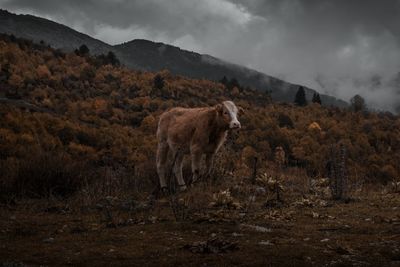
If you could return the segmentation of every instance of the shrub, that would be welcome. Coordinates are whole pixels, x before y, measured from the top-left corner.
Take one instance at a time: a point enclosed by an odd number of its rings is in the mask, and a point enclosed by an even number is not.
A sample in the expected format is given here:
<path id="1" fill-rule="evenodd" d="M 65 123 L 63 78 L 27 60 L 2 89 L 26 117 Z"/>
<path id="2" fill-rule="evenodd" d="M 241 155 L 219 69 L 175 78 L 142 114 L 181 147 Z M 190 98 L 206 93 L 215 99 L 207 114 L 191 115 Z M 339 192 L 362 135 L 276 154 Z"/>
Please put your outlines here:
<path id="1" fill-rule="evenodd" d="M 63 152 L 58 151 L 56 152 L 41 152 L 33 153 L 22 159 L 18 159 L 12 158 L 1 162 L 1 167 L 3 171 L 1 175 L 1 179 L 0 200 L 4 201 L 8 199 L 24 197 L 30 197 L 35 198 L 55 196 L 62 197 L 66 197 L 77 191 L 82 185 L 84 180 L 83 177 L 90 177 L 86 171 L 88 169 L 84 161 L 72 160 L 70 156 Z"/>

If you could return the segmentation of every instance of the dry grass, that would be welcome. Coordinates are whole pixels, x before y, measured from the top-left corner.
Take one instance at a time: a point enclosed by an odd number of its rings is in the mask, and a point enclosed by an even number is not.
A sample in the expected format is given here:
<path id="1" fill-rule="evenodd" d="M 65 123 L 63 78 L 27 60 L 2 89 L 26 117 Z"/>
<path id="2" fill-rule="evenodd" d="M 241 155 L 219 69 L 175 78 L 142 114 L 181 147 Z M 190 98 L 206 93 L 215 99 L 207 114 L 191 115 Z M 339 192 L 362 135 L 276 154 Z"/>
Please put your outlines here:
<path id="1" fill-rule="evenodd" d="M 33 180 L 20 188 L 20 197 L 13 196 L 13 201 L 3 201 L 0 207 L 0 264 L 50 265 L 91 265 L 200 266 L 229 266 L 233 265 L 256 266 L 261 265 L 300 266 L 394 266 L 400 263 L 400 217 L 397 212 L 400 208 L 400 195 L 388 187 L 379 188 L 364 184 L 350 183 L 353 201 L 346 203 L 331 200 L 328 187 L 322 179 L 310 179 L 303 170 L 295 168 L 282 170 L 271 163 L 259 167 L 254 185 L 250 168 L 243 172 L 233 172 L 224 168 L 228 159 L 220 158 L 213 177 L 201 181 L 181 194 L 172 189 L 168 196 L 152 195 L 151 171 L 146 172 L 150 166 L 136 169 L 133 176 L 124 167 L 104 165 L 88 176 L 82 175 L 81 168 L 68 164 L 60 165 L 63 157 L 49 157 L 50 153 L 37 158 L 36 165 L 26 165 L 26 171 L 16 174 L 17 181 L 26 181 L 29 172 Z M 57 177 L 76 178 L 76 187 L 71 187 L 69 182 L 53 180 Z M 55 192 L 54 184 L 64 185 Z M 147 174 L 149 181 L 140 181 Z M 40 178 L 44 172 L 49 179 Z M 44 171 L 44 166 L 55 165 Z M 36 190 L 36 195 L 25 194 Z M 191 173 L 186 165 L 185 174 Z M 42 196 L 37 198 L 27 198 L 27 196 Z M 62 173 L 58 176 L 51 177 L 55 173 Z M 173 178 L 169 184 L 174 187 Z M 276 188 L 280 190 L 278 199 Z"/>
<path id="2" fill-rule="evenodd" d="M 399 194 L 366 188 L 357 192 L 357 200 L 349 203 L 336 202 L 308 190 L 304 183 L 304 177 L 295 178 L 290 171 L 283 174 L 284 180 L 283 204 L 274 206 L 265 204 L 274 196 L 273 192 L 260 190 L 260 185 L 249 185 L 248 180 L 235 177 L 226 178 L 225 183 L 200 183 L 183 193 L 174 194 L 178 207 L 178 217 L 173 211 L 168 197 L 153 199 L 148 194 L 125 190 L 101 191 L 102 185 L 95 188 L 102 193 L 96 197 L 91 189 L 85 189 L 92 193 L 86 194 L 82 191 L 67 199 L 53 198 L 31 200 L 17 200 L 15 205 L 1 205 L 0 220 L 1 262 L 35 265 L 105 265 L 186 266 L 190 265 L 225 266 L 237 265 L 252 266 L 258 265 L 301 266 L 393 266 L 400 263 L 400 217 L 396 211 L 400 208 Z M 195 252 L 184 247 L 216 243 L 239 248 L 234 250 L 213 248 L 216 253 Z"/>

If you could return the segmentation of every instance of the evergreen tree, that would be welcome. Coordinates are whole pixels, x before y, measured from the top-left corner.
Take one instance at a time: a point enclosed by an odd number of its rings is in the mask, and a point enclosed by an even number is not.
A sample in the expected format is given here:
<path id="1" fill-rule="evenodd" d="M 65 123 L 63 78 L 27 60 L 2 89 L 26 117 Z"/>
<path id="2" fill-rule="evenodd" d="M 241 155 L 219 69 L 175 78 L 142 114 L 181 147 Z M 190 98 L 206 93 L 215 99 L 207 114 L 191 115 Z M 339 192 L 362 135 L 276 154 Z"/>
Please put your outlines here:
<path id="1" fill-rule="evenodd" d="M 350 100 L 352 109 L 356 112 L 365 110 L 366 108 L 365 102 L 364 98 L 357 94 Z"/>
<path id="2" fill-rule="evenodd" d="M 296 94 L 295 98 L 294 103 L 299 106 L 306 106 L 307 104 L 306 96 L 305 95 L 305 91 L 303 87 L 301 86 L 300 86 Z"/>
<path id="3" fill-rule="evenodd" d="M 114 66 L 119 66 L 120 64 L 119 60 L 118 59 L 114 53 L 110 51 L 109 51 L 107 55 L 107 59 L 108 63 Z"/>
<path id="4" fill-rule="evenodd" d="M 228 80 L 226 76 L 223 76 L 223 77 L 219 82 L 226 86 L 228 84 Z"/>
<path id="5" fill-rule="evenodd" d="M 321 104 L 321 99 L 319 94 L 318 93 L 314 93 L 313 95 L 312 102 L 315 103 Z"/>
<path id="6" fill-rule="evenodd" d="M 232 77 L 234 78 L 229 79 L 225 76 L 223 76 L 223 77 L 219 82 L 223 84 L 227 89 L 231 90 L 235 87 L 237 87 L 241 93 L 243 90 L 243 89 L 239 82 L 236 78 Z"/>
<path id="7" fill-rule="evenodd" d="M 80 49 L 76 49 L 75 52 L 77 55 L 82 56 L 89 55 L 90 51 L 88 47 L 84 44 L 83 44 L 78 48 Z"/>
<path id="8" fill-rule="evenodd" d="M 164 79 L 161 75 L 157 74 L 154 78 L 153 82 L 154 86 L 154 88 L 161 90 L 164 86 Z"/>
<path id="9" fill-rule="evenodd" d="M 113 52 L 109 51 L 106 56 L 103 54 L 99 55 L 96 57 L 98 64 L 103 65 L 107 65 L 109 64 L 115 66 L 119 66 L 120 64 L 120 62 L 116 56 Z"/>
<path id="10" fill-rule="evenodd" d="M 239 88 L 241 87 L 237 79 L 235 78 L 231 78 L 227 85 L 227 88 L 230 89 L 234 88 L 235 87 Z"/>

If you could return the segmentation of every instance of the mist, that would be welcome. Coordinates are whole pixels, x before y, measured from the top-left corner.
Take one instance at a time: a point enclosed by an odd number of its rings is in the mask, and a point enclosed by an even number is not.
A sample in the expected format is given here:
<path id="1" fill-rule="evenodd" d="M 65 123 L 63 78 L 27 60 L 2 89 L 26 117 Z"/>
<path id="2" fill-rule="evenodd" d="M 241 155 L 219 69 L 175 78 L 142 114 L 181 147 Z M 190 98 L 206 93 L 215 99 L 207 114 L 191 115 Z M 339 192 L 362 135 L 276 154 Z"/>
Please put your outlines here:
<path id="1" fill-rule="evenodd" d="M 230 62 L 246 66 L 293 83 L 301 84 L 347 101 L 357 93 L 365 98 L 369 108 L 393 111 L 400 110 L 400 27 L 400 1 L 394 0 L 379 1 L 367 0 L 250 0 L 190 1 L 186 0 L 164 1 L 159 0 L 139 1 L 116 0 L 112 1 L 87 1 L 81 0 L 59 1 L 41 0 L 37 1 L 19 0 L 0 0 L 0 6 L 12 12 L 32 14 L 54 20 L 106 42 L 110 44 L 116 44 L 136 39 L 146 39 L 168 43 L 192 51 L 209 54 Z"/>

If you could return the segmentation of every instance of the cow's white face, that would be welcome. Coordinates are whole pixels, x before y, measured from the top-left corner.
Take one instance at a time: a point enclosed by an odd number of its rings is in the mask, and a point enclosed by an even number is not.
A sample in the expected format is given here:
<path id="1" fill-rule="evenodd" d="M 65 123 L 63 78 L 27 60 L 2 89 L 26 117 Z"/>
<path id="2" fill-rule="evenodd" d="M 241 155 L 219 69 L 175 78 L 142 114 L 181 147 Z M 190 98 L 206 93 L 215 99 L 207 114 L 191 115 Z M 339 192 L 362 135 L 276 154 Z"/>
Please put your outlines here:
<path id="1" fill-rule="evenodd" d="M 237 118 L 238 113 L 238 109 L 235 104 L 231 101 L 225 101 L 221 104 L 223 104 L 223 116 L 225 120 L 229 123 L 229 128 L 232 129 L 240 129 L 241 127 L 241 125 Z"/>

